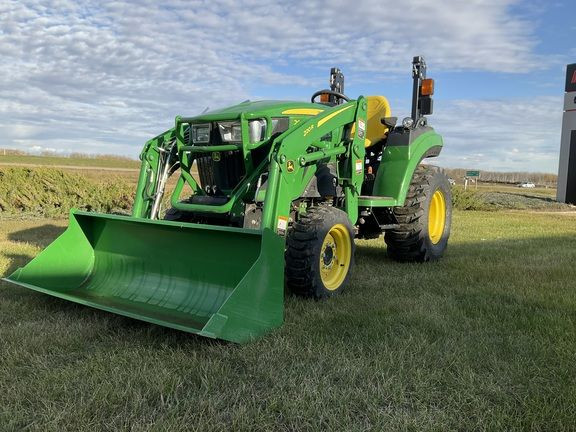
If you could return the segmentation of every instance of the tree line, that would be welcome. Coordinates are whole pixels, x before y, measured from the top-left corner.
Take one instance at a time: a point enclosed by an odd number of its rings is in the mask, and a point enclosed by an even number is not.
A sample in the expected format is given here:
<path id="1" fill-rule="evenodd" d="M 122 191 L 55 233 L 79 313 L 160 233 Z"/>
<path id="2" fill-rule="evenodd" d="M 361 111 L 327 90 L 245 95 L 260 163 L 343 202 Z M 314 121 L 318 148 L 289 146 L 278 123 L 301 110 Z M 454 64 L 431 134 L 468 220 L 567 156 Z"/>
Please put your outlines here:
<path id="1" fill-rule="evenodd" d="M 557 181 L 557 175 L 549 173 L 519 172 L 500 172 L 480 170 L 479 182 L 484 182 L 510 184 L 517 184 L 526 182 L 530 182 L 542 186 L 556 187 Z M 465 176 L 468 170 L 464 169 L 455 169 L 447 168 L 443 170 L 447 175 L 459 183 L 463 182 Z"/>
<path id="2" fill-rule="evenodd" d="M 23 150 L 0 148 L 0 156 L 34 156 L 59 157 L 64 157 L 72 159 L 88 159 L 111 160 L 133 161 L 134 159 L 127 156 L 108 154 L 101 154 L 85 153 L 75 152 L 63 154 L 47 150 L 35 153 L 29 152 Z"/>

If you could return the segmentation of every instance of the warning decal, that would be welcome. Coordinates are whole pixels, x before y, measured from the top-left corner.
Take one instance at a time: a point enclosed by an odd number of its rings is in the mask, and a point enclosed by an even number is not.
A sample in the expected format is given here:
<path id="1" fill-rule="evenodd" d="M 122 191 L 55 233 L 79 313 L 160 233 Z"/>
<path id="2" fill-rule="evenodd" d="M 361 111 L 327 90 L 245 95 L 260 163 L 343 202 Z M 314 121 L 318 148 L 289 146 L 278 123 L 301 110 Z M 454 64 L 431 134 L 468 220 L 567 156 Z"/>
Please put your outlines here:
<path id="1" fill-rule="evenodd" d="M 278 217 L 277 226 L 277 231 L 278 235 L 285 236 L 286 234 L 288 223 L 288 217 L 284 216 L 280 216 Z"/>
<path id="2" fill-rule="evenodd" d="M 361 174 L 363 169 L 363 161 L 359 159 L 355 161 L 355 168 L 356 174 Z"/>

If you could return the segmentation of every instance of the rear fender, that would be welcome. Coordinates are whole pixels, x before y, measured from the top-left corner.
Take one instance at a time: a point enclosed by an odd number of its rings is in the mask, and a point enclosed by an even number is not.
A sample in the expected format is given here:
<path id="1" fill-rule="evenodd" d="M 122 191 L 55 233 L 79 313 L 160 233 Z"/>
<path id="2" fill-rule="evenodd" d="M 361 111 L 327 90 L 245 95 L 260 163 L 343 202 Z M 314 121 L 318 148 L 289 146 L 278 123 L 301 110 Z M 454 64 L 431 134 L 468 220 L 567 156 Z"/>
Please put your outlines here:
<path id="1" fill-rule="evenodd" d="M 406 143 L 393 141 L 384 148 L 381 162 L 376 177 L 373 191 L 373 195 L 391 197 L 396 200 L 396 206 L 403 206 L 414 173 L 418 165 L 424 158 L 437 156 L 440 152 L 443 145 L 442 137 L 431 128 L 426 128 L 429 129 L 415 138 L 410 142 Z"/>

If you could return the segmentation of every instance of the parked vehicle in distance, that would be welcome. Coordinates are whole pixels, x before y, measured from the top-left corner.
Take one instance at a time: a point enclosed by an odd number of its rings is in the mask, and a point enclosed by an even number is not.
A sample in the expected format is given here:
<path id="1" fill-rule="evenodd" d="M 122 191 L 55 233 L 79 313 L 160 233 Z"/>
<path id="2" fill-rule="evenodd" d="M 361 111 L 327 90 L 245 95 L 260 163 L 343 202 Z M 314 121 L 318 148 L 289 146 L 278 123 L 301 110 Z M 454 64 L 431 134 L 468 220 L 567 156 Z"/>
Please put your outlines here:
<path id="1" fill-rule="evenodd" d="M 518 187 L 523 188 L 534 188 L 536 187 L 534 183 L 529 182 L 526 182 L 519 184 Z"/>

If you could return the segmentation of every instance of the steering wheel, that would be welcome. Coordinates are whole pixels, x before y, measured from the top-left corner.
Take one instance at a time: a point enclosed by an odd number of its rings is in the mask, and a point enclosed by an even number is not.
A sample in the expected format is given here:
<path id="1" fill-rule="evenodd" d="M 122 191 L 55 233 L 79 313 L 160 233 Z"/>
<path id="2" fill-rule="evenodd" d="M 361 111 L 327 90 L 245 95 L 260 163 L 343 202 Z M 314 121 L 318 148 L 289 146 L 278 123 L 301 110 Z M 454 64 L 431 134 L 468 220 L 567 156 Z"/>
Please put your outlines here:
<path id="1" fill-rule="evenodd" d="M 314 93 L 311 98 L 311 102 L 315 104 L 315 99 L 320 95 L 325 94 L 332 95 L 338 98 L 339 99 L 343 100 L 348 103 L 351 99 L 342 93 L 328 89 L 323 89 L 325 90 L 320 90 Z"/>

